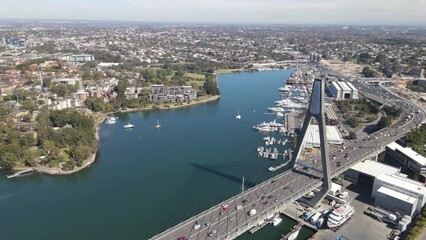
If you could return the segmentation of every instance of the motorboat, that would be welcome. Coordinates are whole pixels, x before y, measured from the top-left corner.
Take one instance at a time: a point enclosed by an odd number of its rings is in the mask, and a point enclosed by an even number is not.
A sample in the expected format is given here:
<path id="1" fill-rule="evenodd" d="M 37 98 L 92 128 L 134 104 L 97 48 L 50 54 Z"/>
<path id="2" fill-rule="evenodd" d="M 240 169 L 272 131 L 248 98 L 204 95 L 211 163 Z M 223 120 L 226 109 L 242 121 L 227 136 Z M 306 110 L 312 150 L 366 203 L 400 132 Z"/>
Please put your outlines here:
<path id="1" fill-rule="evenodd" d="M 342 206 L 341 206 L 333 211 L 329 216 L 328 218 L 327 225 L 330 228 L 338 227 L 348 220 L 354 213 L 354 209 L 351 205 L 347 204 L 346 204 Z"/>
<path id="2" fill-rule="evenodd" d="M 124 129 L 130 129 L 135 127 L 136 126 L 130 123 L 129 123 L 125 125 L 124 124 Z"/>
<path id="3" fill-rule="evenodd" d="M 272 221 L 273 226 L 276 226 L 282 222 L 282 218 L 278 215 L 274 217 Z"/>

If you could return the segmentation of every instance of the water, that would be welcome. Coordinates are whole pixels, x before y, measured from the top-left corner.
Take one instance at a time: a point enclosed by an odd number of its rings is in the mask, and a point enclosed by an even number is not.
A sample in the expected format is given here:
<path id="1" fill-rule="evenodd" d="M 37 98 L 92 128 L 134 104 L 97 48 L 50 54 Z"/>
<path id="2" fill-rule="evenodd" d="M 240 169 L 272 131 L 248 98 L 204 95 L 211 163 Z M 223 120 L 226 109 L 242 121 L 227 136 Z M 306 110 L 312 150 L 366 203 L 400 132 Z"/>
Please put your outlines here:
<path id="1" fill-rule="evenodd" d="M 257 158 L 256 147 L 261 144 L 263 136 L 252 129 L 252 126 L 265 120 L 270 121 L 275 117 L 262 114 L 278 97 L 277 89 L 290 74 L 291 70 L 219 75 L 219 83 L 222 95 L 219 101 L 174 110 L 152 111 L 118 114 L 119 119 L 115 125 L 102 125 L 100 132 L 100 149 L 96 161 L 91 167 L 71 176 L 60 176 L 54 177 L 35 174 L 24 177 L 6 180 L 3 173 L 0 182 L 0 239 L 139 239 L 146 239 L 212 206 L 238 193 L 241 188 L 241 179 L 245 176 L 246 188 L 261 182 L 280 172 L 273 174 L 267 171 L 268 167 L 278 164 L 262 158 Z M 131 130 L 124 130 L 122 126 L 129 121 L 137 126 Z M 235 119 L 238 108 L 242 117 L 241 121 Z M 158 119 L 162 125 L 160 129 L 153 128 Z"/>

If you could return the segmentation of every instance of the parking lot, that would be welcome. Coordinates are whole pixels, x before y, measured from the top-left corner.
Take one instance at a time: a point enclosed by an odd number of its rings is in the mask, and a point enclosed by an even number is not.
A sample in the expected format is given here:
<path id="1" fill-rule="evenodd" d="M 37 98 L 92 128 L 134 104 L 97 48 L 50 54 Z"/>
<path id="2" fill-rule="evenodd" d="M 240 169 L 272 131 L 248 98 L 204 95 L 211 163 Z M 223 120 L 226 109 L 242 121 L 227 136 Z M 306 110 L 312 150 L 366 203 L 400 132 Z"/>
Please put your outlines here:
<path id="1" fill-rule="evenodd" d="M 317 233 L 313 237 L 314 239 L 323 240 L 334 240 L 337 236 L 342 235 L 352 240 L 367 239 L 375 240 L 376 239 L 386 239 L 392 229 L 384 223 L 378 221 L 364 214 L 364 211 L 373 204 L 368 193 L 367 193 L 358 186 L 351 184 L 344 180 L 344 185 L 349 187 L 345 189 L 342 188 L 342 191 L 349 191 L 350 203 L 355 209 L 354 215 L 335 232 L 329 229 L 319 229 Z M 302 208 L 296 204 L 290 204 L 285 208 L 285 213 L 291 217 L 295 218 L 304 212 L 299 210 Z M 297 220 L 302 221 L 307 225 L 313 227 L 313 226 L 299 218 Z M 324 205 L 320 208 L 323 209 Z"/>

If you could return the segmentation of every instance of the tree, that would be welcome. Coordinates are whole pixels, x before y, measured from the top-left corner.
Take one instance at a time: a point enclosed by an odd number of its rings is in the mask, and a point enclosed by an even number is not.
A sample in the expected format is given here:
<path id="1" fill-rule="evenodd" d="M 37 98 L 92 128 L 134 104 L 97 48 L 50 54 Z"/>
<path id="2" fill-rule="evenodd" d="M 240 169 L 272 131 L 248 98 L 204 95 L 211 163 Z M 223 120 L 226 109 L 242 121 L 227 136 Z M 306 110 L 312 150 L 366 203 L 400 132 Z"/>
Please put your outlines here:
<path id="1" fill-rule="evenodd" d="M 371 78 L 376 76 L 376 71 L 368 66 L 367 66 L 363 68 L 362 73 L 365 77 Z"/>
<path id="2" fill-rule="evenodd" d="M 12 169 L 18 161 L 18 159 L 16 155 L 10 152 L 6 152 L 0 155 L 0 167 L 4 168 L 5 169 Z"/>
<path id="3" fill-rule="evenodd" d="M 354 131 L 350 131 L 349 134 L 349 139 L 356 139 L 357 137 L 355 132 Z"/>
<path id="4" fill-rule="evenodd" d="M 382 117 L 379 121 L 376 126 L 377 130 L 379 130 L 386 127 L 390 126 L 392 124 L 392 120 L 391 117 Z"/>
<path id="5" fill-rule="evenodd" d="M 207 95 L 220 95 L 220 91 L 219 91 L 215 77 L 213 74 L 206 74 L 206 80 L 203 86 L 203 88 L 205 91 Z"/>

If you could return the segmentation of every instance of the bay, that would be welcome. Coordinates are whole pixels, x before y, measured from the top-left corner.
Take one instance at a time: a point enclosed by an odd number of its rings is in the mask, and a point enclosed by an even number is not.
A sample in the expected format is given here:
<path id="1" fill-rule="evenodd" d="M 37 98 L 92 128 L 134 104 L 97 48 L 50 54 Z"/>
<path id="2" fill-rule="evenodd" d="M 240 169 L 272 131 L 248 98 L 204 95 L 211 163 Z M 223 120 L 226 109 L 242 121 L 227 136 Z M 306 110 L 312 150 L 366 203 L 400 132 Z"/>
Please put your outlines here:
<path id="1" fill-rule="evenodd" d="M 292 70 L 279 70 L 254 73 L 227 74 L 218 76 L 221 93 L 220 100 L 179 109 L 134 112 L 117 114 L 119 119 L 115 125 L 100 125 L 100 147 L 96 162 L 89 168 L 70 176 L 47 176 L 38 174 L 6 180 L 4 171 L 0 180 L 0 239 L 146 239 L 240 192 L 242 178 L 245 178 L 246 188 L 253 186 L 275 175 L 267 171 L 268 167 L 279 164 L 262 158 L 257 158 L 256 147 L 262 144 L 263 135 L 253 130 L 252 126 L 263 121 L 272 121 L 274 116 L 262 114 L 279 98 L 277 89 L 290 74 Z M 124 130 L 122 126 L 130 122 L 136 126 L 131 130 Z M 242 120 L 234 119 L 239 108 Z M 158 119 L 161 125 L 159 129 L 154 128 Z"/>

